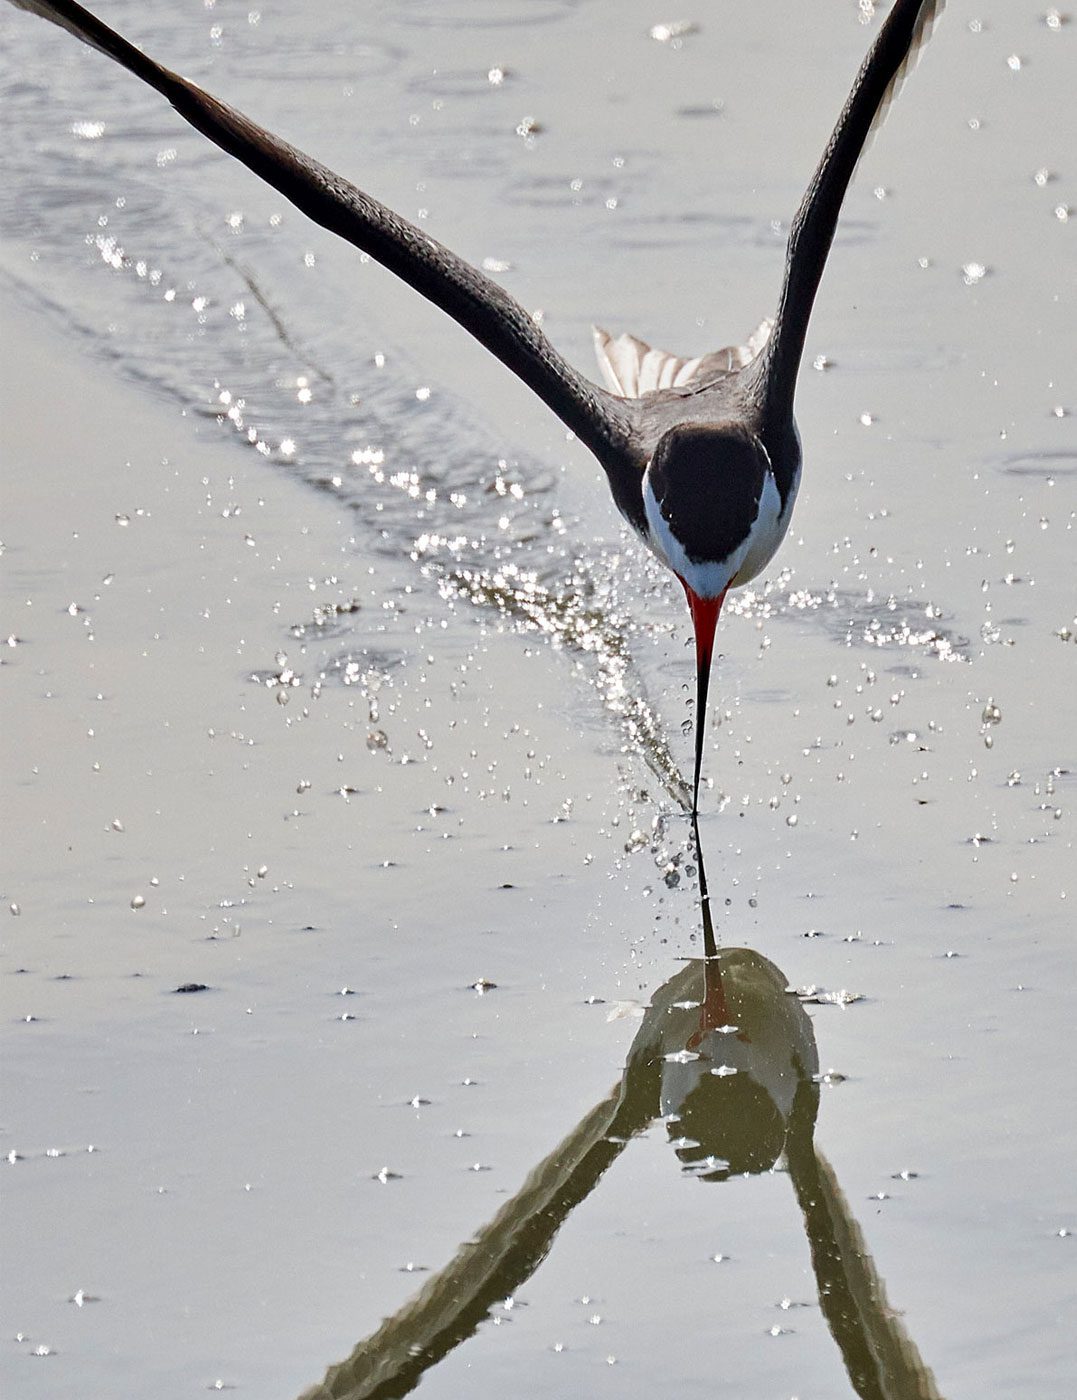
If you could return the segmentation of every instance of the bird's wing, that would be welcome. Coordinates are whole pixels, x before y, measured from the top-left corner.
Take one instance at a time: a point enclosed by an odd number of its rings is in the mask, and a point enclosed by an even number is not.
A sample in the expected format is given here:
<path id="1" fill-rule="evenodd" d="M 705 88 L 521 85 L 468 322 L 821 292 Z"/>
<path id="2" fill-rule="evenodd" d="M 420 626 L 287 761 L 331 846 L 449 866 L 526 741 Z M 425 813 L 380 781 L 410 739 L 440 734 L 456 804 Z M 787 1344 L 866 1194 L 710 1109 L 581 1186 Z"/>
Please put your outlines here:
<path id="1" fill-rule="evenodd" d="M 763 321 L 742 345 L 730 346 L 698 357 L 684 358 L 652 347 L 637 337 L 625 333 L 613 338 L 599 327 L 593 327 L 595 352 L 604 379 L 611 392 L 623 398 L 632 399 L 657 390 L 679 388 L 742 369 L 754 360 L 766 343 L 771 330 L 771 321 Z"/>
<path id="2" fill-rule="evenodd" d="M 56 23 L 116 61 L 161 93 L 189 123 L 283 194 L 310 218 L 371 255 L 451 316 L 526 382 L 593 452 L 611 474 L 639 456 L 630 408 L 580 374 L 555 350 L 528 313 L 496 283 L 396 213 L 326 167 L 188 81 L 153 61 L 73 0 L 11 0 L 15 4 Z"/>
<path id="3" fill-rule="evenodd" d="M 856 78 L 836 126 L 794 218 L 788 243 L 784 283 L 773 333 L 760 366 L 764 381 L 764 419 L 770 424 L 782 423 L 791 415 L 797 374 L 812 306 L 834 234 L 843 198 L 862 153 L 927 39 L 946 0 L 895 0 Z"/>

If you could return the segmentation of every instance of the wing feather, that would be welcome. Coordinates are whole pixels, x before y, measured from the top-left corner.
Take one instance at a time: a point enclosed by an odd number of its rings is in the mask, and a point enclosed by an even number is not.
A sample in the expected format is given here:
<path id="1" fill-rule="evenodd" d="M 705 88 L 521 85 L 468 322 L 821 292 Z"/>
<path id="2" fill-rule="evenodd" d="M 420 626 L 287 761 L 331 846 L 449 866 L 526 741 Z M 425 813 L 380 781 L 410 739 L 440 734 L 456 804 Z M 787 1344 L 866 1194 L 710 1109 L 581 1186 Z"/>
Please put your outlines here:
<path id="1" fill-rule="evenodd" d="M 528 312 L 500 286 L 424 232 L 338 174 L 175 73 L 155 62 L 73 0 L 10 0 L 14 4 L 54 22 L 125 67 L 164 96 L 189 123 L 279 191 L 310 218 L 371 255 L 457 321 L 532 388 L 611 472 L 639 456 L 631 410 L 577 371 L 555 350 Z"/>

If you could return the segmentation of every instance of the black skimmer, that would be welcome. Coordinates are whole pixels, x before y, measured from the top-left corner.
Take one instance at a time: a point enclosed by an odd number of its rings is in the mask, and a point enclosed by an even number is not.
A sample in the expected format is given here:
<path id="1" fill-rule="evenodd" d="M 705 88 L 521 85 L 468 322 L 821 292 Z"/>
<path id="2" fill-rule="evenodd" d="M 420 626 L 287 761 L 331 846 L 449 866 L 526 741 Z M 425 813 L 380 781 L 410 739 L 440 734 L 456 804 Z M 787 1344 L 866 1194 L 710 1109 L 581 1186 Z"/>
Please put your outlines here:
<path id="1" fill-rule="evenodd" d="M 110 57 L 161 93 L 189 123 L 283 194 L 306 215 L 375 258 L 460 323 L 536 392 L 596 457 L 605 471 L 617 508 L 647 546 L 679 578 L 687 597 L 695 632 L 697 676 L 693 813 L 697 810 L 705 731 L 707 694 L 716 625 L 728 590 L 746 584 L 766 567 L 787 531 L 801 475 L 801 445 L 792 413 L 807 325 L 847 187 L 868 139 L 945 0 L 895 0 L 863 64 L 790 228 L 783 287 L 773 322 L 764 322 L 746 344 L 687 360 L 657 350 L 634 337 L 594 334 L 605 390 L 574 369 L 551 345 L 530 315 L 493 280 L 347 180 L 149 57 L 71 0 L 11 0 L 14 4 L 51 20 Z"/>

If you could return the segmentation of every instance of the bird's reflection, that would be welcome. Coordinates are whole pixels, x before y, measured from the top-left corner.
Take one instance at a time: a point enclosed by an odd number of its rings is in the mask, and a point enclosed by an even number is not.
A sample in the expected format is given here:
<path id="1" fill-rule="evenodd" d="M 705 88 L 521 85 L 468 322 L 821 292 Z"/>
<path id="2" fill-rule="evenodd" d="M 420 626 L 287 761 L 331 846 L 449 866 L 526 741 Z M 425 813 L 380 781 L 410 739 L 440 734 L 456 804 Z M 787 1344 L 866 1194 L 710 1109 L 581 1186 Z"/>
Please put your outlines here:
<path id="1" fill-rule="evenodd" d="M 819 1098 L 818 1059 L 812 1022 L 777 966 L 751 948 L 717 948 L 697 832 L 705 957 L 689 961 L 654 993 L 633 1041 L 620 1082 L 530 1174 L 519 1192 L 411 1299 L 299 1400 L 389 1400 L 409 1394 L 427 1370 L 473 1333 L 492 1310 L 538 1269 L 570 1211 L 594 1189 L 611 1163 L 656 1119 L 663 1120 L 682 1169 L 707 1182 L 769 1171 L 779 1163 L 788 1170 L 808 1235 L 820 1306 L 843 1359 L 854 1392 L 865 1400 L 938 1400 L 939 1393 L 911 1338 L 888 1304 L 883 1285 L 835 1176 L 813 1141 Z"/>

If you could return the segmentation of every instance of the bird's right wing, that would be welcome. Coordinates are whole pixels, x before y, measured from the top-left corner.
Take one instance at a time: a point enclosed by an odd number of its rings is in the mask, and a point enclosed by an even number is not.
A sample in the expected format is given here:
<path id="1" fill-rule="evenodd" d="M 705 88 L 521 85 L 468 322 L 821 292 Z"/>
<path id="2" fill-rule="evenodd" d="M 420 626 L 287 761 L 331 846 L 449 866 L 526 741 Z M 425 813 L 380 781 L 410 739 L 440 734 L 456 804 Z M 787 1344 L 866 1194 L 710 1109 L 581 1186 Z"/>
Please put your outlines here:
<path id="1" fill-rule="evenodd" d="M 844 196 L 862 153 L 926 41 L 946 0 L 895 0 L 858 74 L 835 128 L 793 220 L 787 251 L 785 277 L 774 330 L 762 361 L 765 381 L 766 416 L 771 422 L 791 415 L 795 385 L 811 310 L 833 238 Z"/>
<path id="2" fill-rule="evenodd" d="M 631 409 L 576 371 L 552 346 L 527 311 L 493 281 L 425 233 L 339 175 L 185 79 L 151 59 L 73 0 L 10 0 L 15 5 L 54 22 L 123 66 L 163 95 L 189 123 L 279 191 L 310 218 L 369 254 L 456 320 L 531 387 L 612 473 L 637 456 Z"/>

